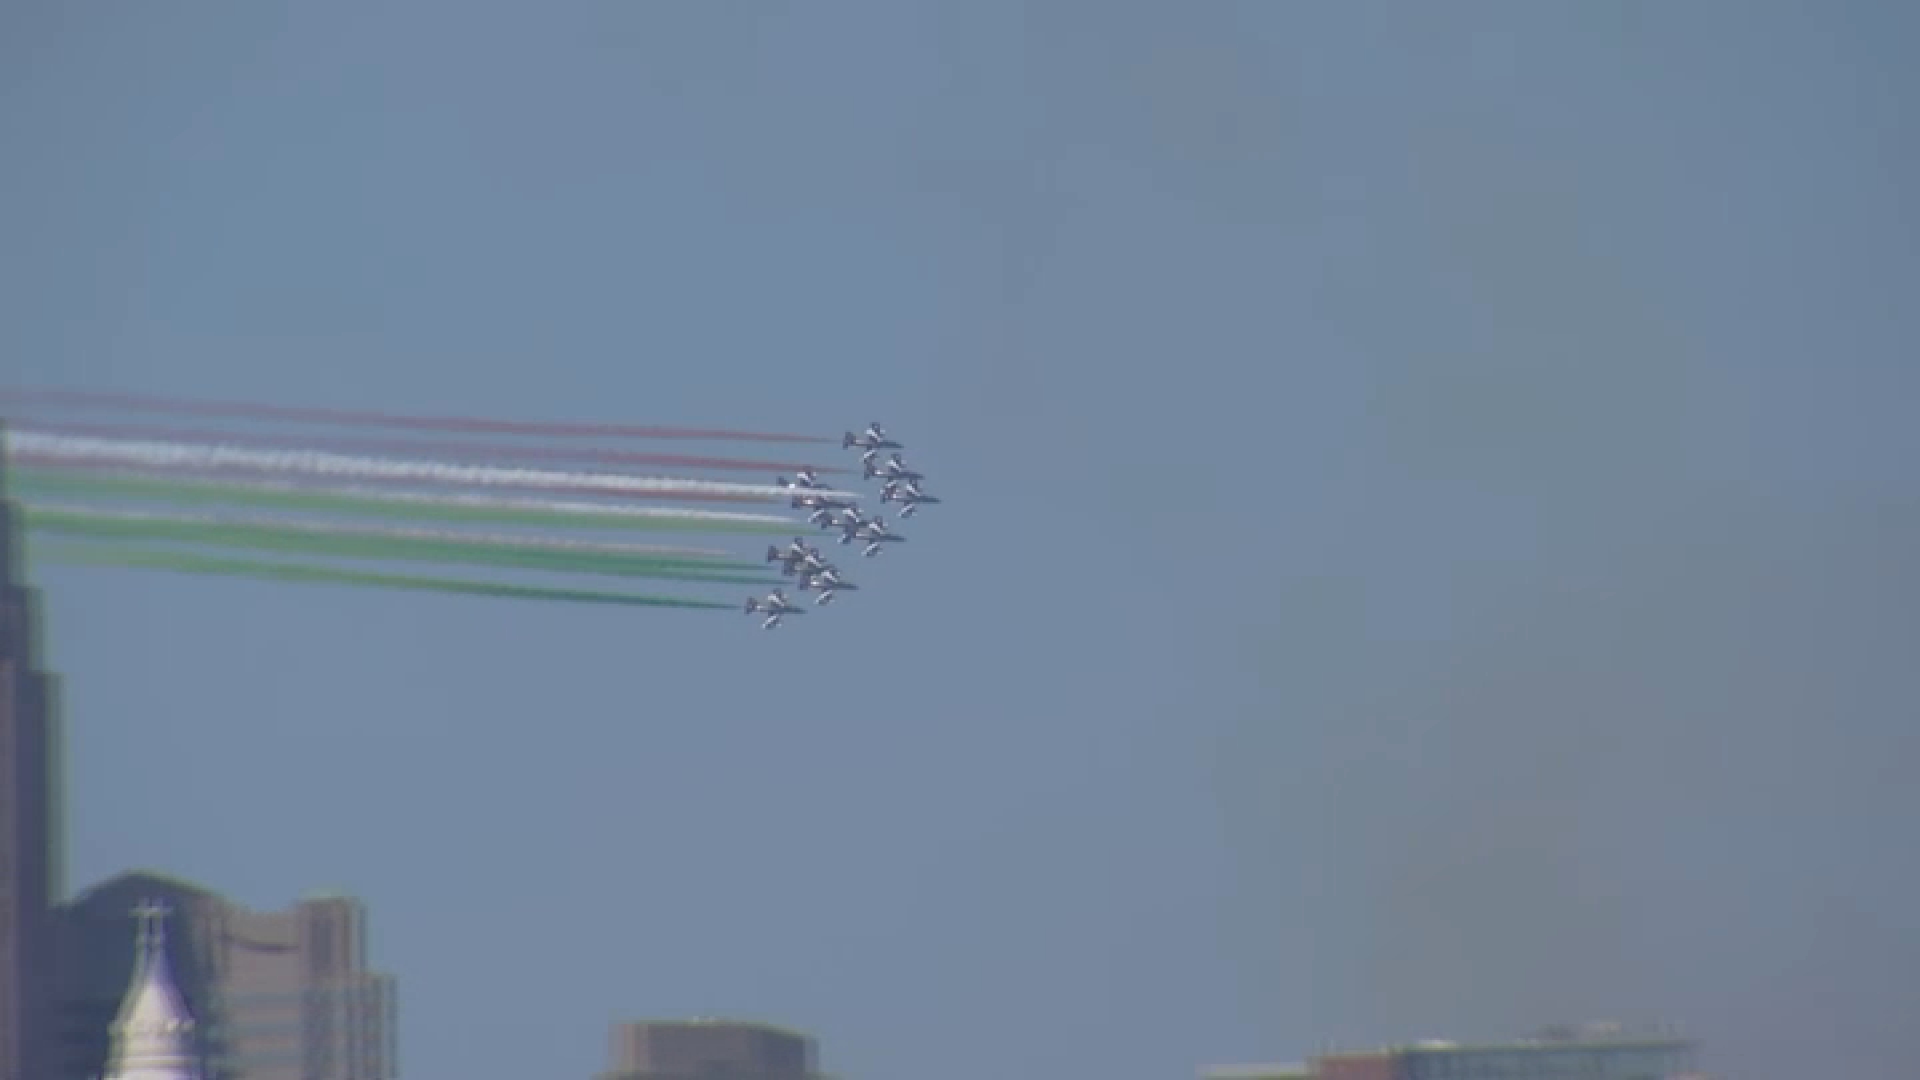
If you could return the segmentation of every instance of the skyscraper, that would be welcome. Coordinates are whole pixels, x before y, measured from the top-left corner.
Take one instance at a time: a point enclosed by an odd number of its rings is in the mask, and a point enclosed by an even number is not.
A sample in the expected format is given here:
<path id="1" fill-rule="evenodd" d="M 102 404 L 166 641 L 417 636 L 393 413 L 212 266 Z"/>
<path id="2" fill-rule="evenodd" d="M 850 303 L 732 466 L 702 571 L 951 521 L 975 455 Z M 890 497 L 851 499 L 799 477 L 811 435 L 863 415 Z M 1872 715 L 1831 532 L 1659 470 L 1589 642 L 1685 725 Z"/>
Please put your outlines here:
<path id="1" fill-rule="evenodd" d="M 93 887 L 59 909 L 56 922 L 60 975 L 58 990 L 59 1059 L 52 1080 L 92 1080 L 107 1065 L 110 1027 L 134 952 L 129 943 L 139 930 L 128 913 L 139 901 L 158 900 L 177 912 L 167 956 L 187 1011 L 197 1019 L 194 1048 L 209 1080 L 390 1080 L 397 1076 L 396 1007 L 393 978 L 367 969 L 365 940 L 366 912 L 359 900 L 340 896 L 311 897 L 277 912 L 253 912 L 203 888 L 154 874 L 130 872 Z"/>
<path id="2" fill-rule="evenodd" d="M 24 586 L 20 568 L 23 552 L 14 507 L 6 500 L 4 451 L 0 451 L 0 1080 L 41 1080 L 46 1074 L 49 995 L 53 972 L 49 928 L 50 906 L 59 894 L 57 816 L 58 729 L 54 681 L 36 667 L 36 597 Z"/>

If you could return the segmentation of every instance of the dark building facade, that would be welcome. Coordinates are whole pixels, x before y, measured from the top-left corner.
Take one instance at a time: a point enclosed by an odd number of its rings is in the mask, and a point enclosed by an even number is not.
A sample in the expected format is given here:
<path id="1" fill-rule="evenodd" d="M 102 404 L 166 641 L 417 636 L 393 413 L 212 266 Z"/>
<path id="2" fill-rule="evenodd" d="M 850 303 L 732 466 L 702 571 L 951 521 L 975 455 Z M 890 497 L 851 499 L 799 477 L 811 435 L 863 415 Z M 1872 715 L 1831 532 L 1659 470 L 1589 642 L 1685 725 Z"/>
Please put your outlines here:
<path id="1" fill-rule="evenodd" d="M 50 926 L 51 906 L 60 893 L 58 817 L 59 733 L 55 682 L 37 667 L 37 598 L 23 585 L 21 528 L 12 504 L 6 500 L 4 450 L 0 448 L 0 1080 L 42 1080 L 47 1074 L 50 997 L 54 970 Z"/>
<path id="2" fill-rule="evenodd" d="M 719 1020 L 696 1020 L 672 1022 L 643 1022 L 618 1024 L 613 1030 L 610 1067 L 601 1080 L 808 1080 L 815 1074 L 815 1045 L 809 1037 L 770 1025 Z"/>

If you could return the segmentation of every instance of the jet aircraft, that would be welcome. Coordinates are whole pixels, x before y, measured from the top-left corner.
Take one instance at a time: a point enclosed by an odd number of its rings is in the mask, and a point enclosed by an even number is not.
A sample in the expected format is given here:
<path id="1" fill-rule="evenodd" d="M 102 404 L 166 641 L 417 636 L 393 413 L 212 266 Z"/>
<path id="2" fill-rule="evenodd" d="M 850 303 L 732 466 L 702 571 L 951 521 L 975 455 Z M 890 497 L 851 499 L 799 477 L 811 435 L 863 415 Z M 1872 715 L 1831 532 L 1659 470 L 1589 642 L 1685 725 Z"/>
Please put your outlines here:
<path id="1" fill-rule="evenodd" d="M 903 449 L 902 444 L 889 438 L 882 427 L 876 422 L 870 424 L 865 432 L 857 436 L 850 432 L 843 433 L 843 449 L 857 446 L 870 452 L 882 449 Z"/>
<path id="2" fill-rule="evenodd" d="M 784 477 L 777 477 L 775 483 L 779 486 L 791 490 L 829 490 L 818 480 L 816 472 L 810 467 L 797 472 L 793 480 L 789 481 Z"/>
<path id="3" fill-rule="evenodd" d="M 845 544 L 850 543 L 859 531 L 869 523 L 856 508 L 847 508 L 840 511 L 837 516 L 830 517 L 821 527 L 828 530 L 837 530 L 841 532 L 840 543 Z"/>
<path id="4" fill-rule="evenodd" d="M 830 530 L 836 527 L 836 521 L 842 513 L 858 513 L 853 507 L 842 504 L 820 506 L 812 511 L 808 518 L 809 522 L 821 528 Z"/>
<path id="5" fill-rule="evenodd" d="M 803 538 L 796 536 L 784 550 L 770 545 L 767 550 L 766 561 L 770 562 L 781 561 L 790 563 L 802 559 L 806 555 L 808 548 Z"/>
<path id="6" fill-rule="evenodd" d="M 876 514 L 873 518 L 847 529 L 842 539 L 843 544 L 856 539 L 867 541 L 867 545 L 863 552 L 865 556 L 872 557 L 880 553 L 885 543 L 904 542 L 905 538 L 890 531 L 881 516 Z"/>
<path id="7" fill-rule="evenodd" d="M 857 590 L 858 586 L 842 579 L 836 569 L 829 565 L 823 569 L 803 577 L 799 585 L 801 592 L 816 589 L 820 592 L 815 604 L 823 606 L 829 603 L 838 592 Z"/>
<path id="8" fill-rule="evenodd" d="M 766 562 L 781 562 L 783 574 L 791 576 L 798 570 L 804 572 L 817 571 L 827 566 L 817 547 L 806 546 L 797 536 L 785 550 L 771 546 L 767 549 Z"/>
<path id="9" fill-rule="evenodd" d="M 852 493 L 821 485 L 816 481 L 810 484 L 787 480 L 783 477 L 777 477 L 777 485 L 790 493 L 790 508 L 795 509 L 818 509 L 824 507 L 838 508 L 852 505 Z"/>
<path id="10" fill-rule="evenodd" d="M 890 480 L 882 487 L 881 502 L 898 502 L 902 504 L 901 517 L 906 518 L 912 517 L 920 505 L 941 503 L 939 498 L 925 494 L 915 481 L 894 481 Z"/>
<path id="11" fill-rule="evenodd" d="M 859 508 L 860 493 L 829 487 L 821 482 L 814 467 L 799 469 L 792 477 L 776 476 L 776 485 L 788 496 L 792 509 L 807 512 L 807 522 L 837 536 L 843 546 L 859 541 L 864 557 L 878 556 L 889 543 L 904 542 L 906 538 L 892 531 L 879 510 L 889 503 L 899 505 L 899 518 L 912 518 L 921 506 L 942 502 L 923 489 L 924 475 L 906 465 L 899 452 L 903 447 L 876 421 L 860 433 L 844 432 L 842 446 L 859 449 L 864 478 L 881 480 L 880 506 L 870 518 Z M 860 588 L 842 577 L 840 571 L 802 537 L 795 537 L 789 546 L 767 546 L 766 562 L 780 564 L 789 586 L 799 593 L 814 593 L 814 606 L 828 605 L 841 593 Z M 747 599 L 745 612 L 764 614 L 763 629 L 776 628 L 786 616 L 807 612 L 803 599 L 789 599 L 781 588 L 774 588 L 766 597 Z"/>
<path id="12" fill-rule="evenodd" d="M 874 463 L 875 452 L 870 451 L 862 457 L 865 478 L 877 477 L 890 481 L 906 481 L 917 482 L 925 479 L 923 474 L 907 468 L 898 453 L 891 454 L 886 462 L 878 465 Z"/>
<path id="13" fill-rule="evenodd" d="M 797 494 L 791 499 L 791 509 L 806 509 L 814 512 L 814 517 L 818 518 L 822 511 L 829 512 L 854 508 L 855 503 L 850 499 L 842 497 L 845 493 L 833 491 L 832 489 L 818 489 L 818 493 Z"/>
<path id="14" fill-rule="evenodd" d="M 783 590 L 776 588 L 765 598 L 749 598 L 746 602 L 745 613 L 765 612 L 768 616 L 762 625 L 764 630 L 777 627 L 785 616 L 806 614 L 805 609 L 794 604 L 784 596 Z"/>

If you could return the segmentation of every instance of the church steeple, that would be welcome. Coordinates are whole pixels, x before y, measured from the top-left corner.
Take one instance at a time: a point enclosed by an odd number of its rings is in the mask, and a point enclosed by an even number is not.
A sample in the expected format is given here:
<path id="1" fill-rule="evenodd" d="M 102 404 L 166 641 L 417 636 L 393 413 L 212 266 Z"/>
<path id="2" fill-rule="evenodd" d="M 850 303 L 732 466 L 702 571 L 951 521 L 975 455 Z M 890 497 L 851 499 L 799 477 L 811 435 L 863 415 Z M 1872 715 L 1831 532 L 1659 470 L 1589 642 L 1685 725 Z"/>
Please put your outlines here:
<path id="1" fill-rule="evenodd" d="M 166 950 L 164 918 L 170 913 L 162 904 L 143 903 L 132 911 L 137 921 L 135 966 L 127 994 L 111 1028 L 112 1048 L 106 1080 L 199 1080 L 192 1048 L 194 1023 L 171 976 Z"/>

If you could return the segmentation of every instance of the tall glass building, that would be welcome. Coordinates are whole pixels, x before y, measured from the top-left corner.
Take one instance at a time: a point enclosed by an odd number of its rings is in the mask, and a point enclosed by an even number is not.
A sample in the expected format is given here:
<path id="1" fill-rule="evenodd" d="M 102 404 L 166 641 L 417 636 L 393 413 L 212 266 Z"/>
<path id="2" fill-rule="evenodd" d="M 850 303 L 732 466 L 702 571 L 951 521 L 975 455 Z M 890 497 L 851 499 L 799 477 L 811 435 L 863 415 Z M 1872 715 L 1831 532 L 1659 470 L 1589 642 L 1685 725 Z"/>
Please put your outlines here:
<path id="1" fill-rule="evenodd" d="M 23 538 L 11 504 L 0 486 L 0 1080 L 39 1080 L 47 1074 L 52 980 L 55 972 L 49 920 L 60 891 L 60 734 L 56 682 L 38 667 L 38 598 L 25 586 L 21 571 Z M 0 454 L 0 485 L 4 482 L 5 460 Z"/>

